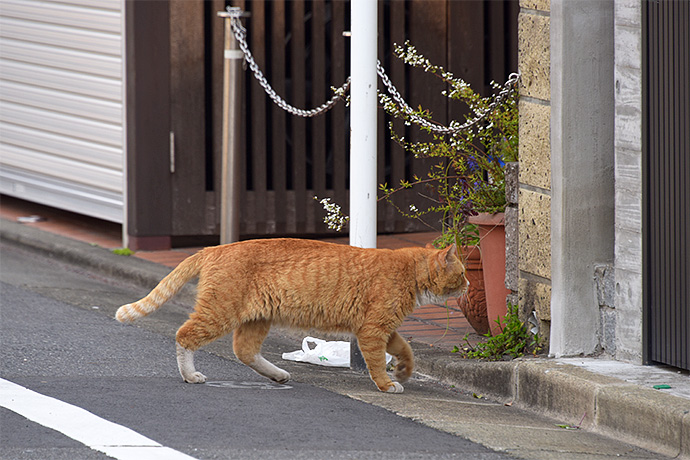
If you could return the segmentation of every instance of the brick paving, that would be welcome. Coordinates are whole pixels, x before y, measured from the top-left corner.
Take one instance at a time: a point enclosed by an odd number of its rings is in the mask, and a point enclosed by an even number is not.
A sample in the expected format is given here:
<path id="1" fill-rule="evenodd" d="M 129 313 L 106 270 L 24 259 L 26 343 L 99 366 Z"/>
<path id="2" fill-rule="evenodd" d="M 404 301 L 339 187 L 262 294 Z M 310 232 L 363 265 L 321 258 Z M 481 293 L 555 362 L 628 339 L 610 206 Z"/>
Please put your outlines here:
<path id="1" fill-rule="evenodd" d="M 8 220 L 17 221 L 21 217 L 40 216 L 41 221 L 24 223 L 25 225 L 109 249 L 122 248 L 122 229 L 121 225 L 9 197 L 2 196 L 0 203 L 0 217 Z M 417 308 L 405 321 L 397 331 L 406 339 L 449 350 L 464 343 L 466 334 L 472 344 L 480 340 L 458 307 L 456 300 L 451 300 L 447 306 L 427 305 Z M 173 268 L 188 256 L 198 251 L 201 247 L 187 247 L 156 251 L 138 251 L 133 256 Z M 393 249 L 414 246 L 424 246 L 435 237 L 436 233 L 408 233 L 404 234 L 379 235 L 377 239 L 377 247 Z M 330 237 L 321 240 L 345 244 L 349 241 L 347 237 Z"/>

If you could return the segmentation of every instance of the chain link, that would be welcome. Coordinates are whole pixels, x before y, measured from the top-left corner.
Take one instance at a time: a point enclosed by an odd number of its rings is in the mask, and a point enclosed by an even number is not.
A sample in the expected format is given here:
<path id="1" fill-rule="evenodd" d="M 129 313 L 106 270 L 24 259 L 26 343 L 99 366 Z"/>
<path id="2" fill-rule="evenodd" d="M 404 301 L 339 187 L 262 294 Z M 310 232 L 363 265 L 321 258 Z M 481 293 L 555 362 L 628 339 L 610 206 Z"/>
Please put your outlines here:
<path id="1" fill-rule="evenodd" d="M 394 100 L 410 118 L 413 122 L 434 132 L 440 134 L 453 134 L 458 132 L 467 130 L 482 120 L 491 113 L 502 100 L 515 90 L 519 79 L 519 73 L 511 73 L 499 92 L 486 110 L 461 125 L 457 125 L 457 122 L 451 122 L 451 126 L 447 127 L 428 120 L 416 114 L 414 110 L 406 102 L 390 80 L 380 62 L 381 61 L 377 61 L 377 72 L 388 92 Z"/>
<path id="2" fill-rule="evenodd" d="M 344 95 L 349 89 L 351 80 L 350 76 L 340 88 L 334 90 L 335 93 L 333 97 L 318 107 L 308 110 L 297 108 L 288 103 L 276 93 L 267 80 L 255 61 L 249 49 L 246 39 L 246 30 L 242 25 L 238 17 L 231 18 L 231 26 L 235 37 L 239 44 L 240 48 L 243 52 L 246 60 L 256 79 L 276 105 L 288 112 L 294 115 L 308 118 L 322 114 L 331 109 Z"/>
<path id="3" fill-rule="evenodd" d="M 276 105 L 294 115 L 304 117 L 313 117 L 324 113 L 332 108 L 349 90 L 351 81 L 350 77 L 338 88 L 334 90 L 334 96 L 318 107 L 308 110 L 297 108 L 291 105 L 275 92 L 256 63 L 246 40 L 246 30 L 241 23 L 239 11 L 229 11 L 230 13 L 235 15 L 231 17 L 231 27 L 234 35 L 244 55 L 246 60 L 256 79 Z M 470 128 L 482 120 L 492 112 L 501 101 L 516 89 L 519 78 L 519 73 L 511 73 L 508 79 L 487 109 L 462 125 L 457 125 L 457 122 L 451 122 L 451 126 L 447 127 L 428 120 L 416 114 L 414 110 L 410 107 L 388 77 L 380 61 L 377 61 L 377 72 L 388 92 L 394 100 L 410 118 L 413 122 L 438 134 L 453 134 Z"/>

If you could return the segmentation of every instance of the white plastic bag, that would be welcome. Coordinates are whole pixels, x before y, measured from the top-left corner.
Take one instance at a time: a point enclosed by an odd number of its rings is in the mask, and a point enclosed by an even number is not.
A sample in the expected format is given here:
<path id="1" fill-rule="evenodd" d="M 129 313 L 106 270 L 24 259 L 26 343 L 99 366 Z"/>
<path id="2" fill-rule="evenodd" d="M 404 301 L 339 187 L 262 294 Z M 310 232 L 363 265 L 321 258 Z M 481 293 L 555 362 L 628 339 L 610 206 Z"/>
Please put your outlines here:
<path id="1" fill-rule="evenodd" d="M 322 366 L 337 367 L 350 367 L 350 343 L 345 341 L 327 341 L 312 337 L 304 337 L 302 344 L 302 349 L 292 352 L 282 354 L 283 359 L 292 361 L 305 362 Z M 391 355 L 386 354 L 387 363 L 392 359 Z"/>

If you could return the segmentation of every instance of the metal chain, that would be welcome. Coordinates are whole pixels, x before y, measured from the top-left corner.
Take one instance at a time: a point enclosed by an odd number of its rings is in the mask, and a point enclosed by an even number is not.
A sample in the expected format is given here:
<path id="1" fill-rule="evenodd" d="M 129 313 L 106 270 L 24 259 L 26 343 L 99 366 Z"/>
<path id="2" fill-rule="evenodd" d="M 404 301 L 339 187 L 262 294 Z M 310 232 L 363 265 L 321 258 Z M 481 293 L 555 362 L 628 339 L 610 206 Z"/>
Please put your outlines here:
<path id="1" fill-rule="evenodd" d="M 519 79 L 519 73 L 511 73 L 499 92 L 486 110 L 481 113 L 474 118 L 461 125 L 453 125 L 453 121 L 450 126 L 447 127 L 428 120 L 416 114 L 414 110 L 406 103 L 402 96 L 390 80 L 380 62 L 381 61 L 377 61 L 377 72 L 387 90 L 393 99 L 411 119 L 415 123 L 439 134 L 453 134 L 470 128 L 489 115 L 504 98 L 515 90 Z"/>
<path id="2" fill-rule="evenodd" d="M 351 80 L 350 76 L 340 88 L 334 90 L 335 93 L 333 97 L 318 107 L 310 110 L 300 109 L 293 106 L 288 103 L 276 93 L 267 80 L 255 61 L 249 49 L 246 39 L 246 30 L 242 25 L 238 17 L 231 18 L 231 26 L 235 37 L 239 44 L 240 48 L 243 52 L 246 60 L 256 79 L 276 105 L 280 107 L 291 114 L 303 117 L 313 117 L 324 113 L 332 108 L 344 95 L 349 89 Z"/>
<path id="3" fill-rule="evenodd" d="M 344 84 L 334 90 L 334 96 L 320 106 L 310 110 L 300 109 L 291 105 L 278 95 L 268 82 L 253 57 L 246 40 L 246 31 L 241 22 L 239 8 L 228 8 L 228 12 L 235 15 L 231 18 L 231 28 L 249 66 L 258 82 L 264 89 L 270 98 L 280 107 L 291 114 L 303 117 L 312 117 L 322 114 L 329 110 L 343 97 L 350 87 L 351 77 L 348 77 Z M 451 122 L 451 126 L 447 127 L 428 120 L 416 114 L 414 110 L 408 105 L 386 74 L 381 62 L 377 60 L 377 72 L 388 92 L 394 100 L 410 118 L 414 122 L 438 134 L 450 134 L 469 129 L 490 114 L 503 99 L 516 89 L 519 78 L 519 73 L 511 73 L 499 92 L 486 110 L 474 118 L 461 125 L 457 125 Z"/>

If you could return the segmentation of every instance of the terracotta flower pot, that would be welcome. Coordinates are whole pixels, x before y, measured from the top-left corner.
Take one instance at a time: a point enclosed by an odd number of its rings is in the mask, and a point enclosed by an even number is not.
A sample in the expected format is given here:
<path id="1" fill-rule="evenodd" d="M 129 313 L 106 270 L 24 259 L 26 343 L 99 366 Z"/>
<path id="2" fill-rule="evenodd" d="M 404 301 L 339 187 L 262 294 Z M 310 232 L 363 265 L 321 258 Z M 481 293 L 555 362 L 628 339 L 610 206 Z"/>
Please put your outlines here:
<path id="1" fill-rule="evenodd" d="M 469 222 L 478 226 L 480 241 L 484 282 L 484 287 L 486 294 L 487 315 L 492 335 L 500 333 L 501 329 L 496 322 L 497 319 L 503 320 L 507 312 L 506 297 L 510 292 L 505 286 L 505 238 L 504 213 L 484 214 L 468 218 Z"/>
<path id="2" fill-rule="evenodd" d="M 463 247 L 463 260 L 466 270 L 466 276 L 470 284 L 469 285 L 466 295 L 457 299 L 458 305 L 469 323 L 477 333 L 483 335 L 487 333 L 489 329 L 489 323 L 487 315 L 487 308 L 482 267 L 481 253 L 478 247 L 472 246 L 467 247 Z"/>

